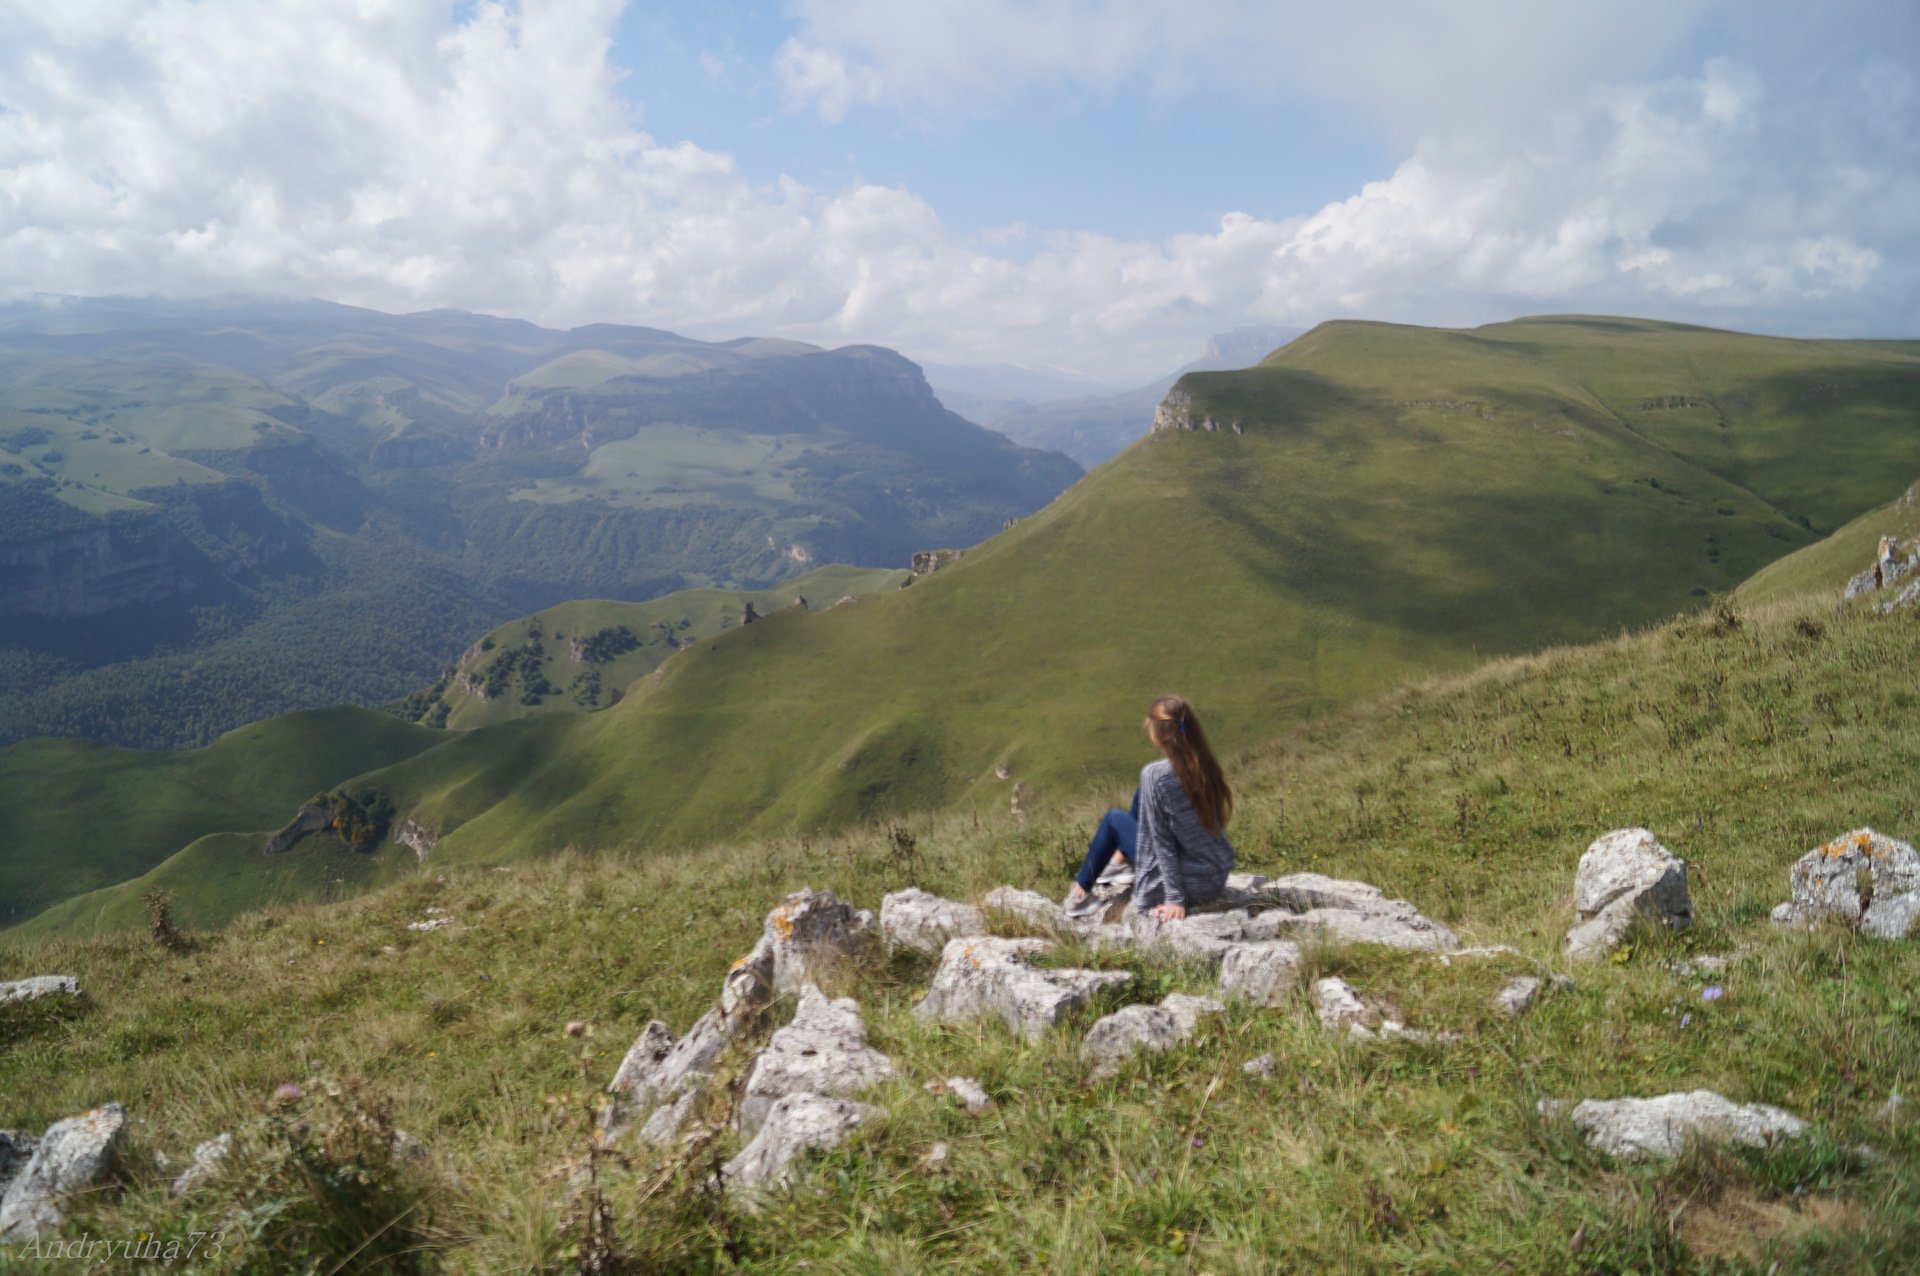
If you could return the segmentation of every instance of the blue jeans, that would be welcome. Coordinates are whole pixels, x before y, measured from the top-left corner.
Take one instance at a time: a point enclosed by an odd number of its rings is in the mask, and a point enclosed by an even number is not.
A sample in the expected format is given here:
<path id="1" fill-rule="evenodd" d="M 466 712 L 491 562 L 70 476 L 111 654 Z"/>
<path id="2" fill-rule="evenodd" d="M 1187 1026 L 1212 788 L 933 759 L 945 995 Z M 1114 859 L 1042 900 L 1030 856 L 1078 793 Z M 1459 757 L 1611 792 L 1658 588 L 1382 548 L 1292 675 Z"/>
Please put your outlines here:
<path id="1" fill-rule="evenodd" d="M 1137 846 L 1139 794 L 1136 788 L 1129 812 L 1111 808 L 1102 818 L 1092 837 L 1082 866 L 1075 880 L 1083 890 L 1091 891 L 1114 853 L 1118 851 L 1131 865 L 1134 860 Z"/>

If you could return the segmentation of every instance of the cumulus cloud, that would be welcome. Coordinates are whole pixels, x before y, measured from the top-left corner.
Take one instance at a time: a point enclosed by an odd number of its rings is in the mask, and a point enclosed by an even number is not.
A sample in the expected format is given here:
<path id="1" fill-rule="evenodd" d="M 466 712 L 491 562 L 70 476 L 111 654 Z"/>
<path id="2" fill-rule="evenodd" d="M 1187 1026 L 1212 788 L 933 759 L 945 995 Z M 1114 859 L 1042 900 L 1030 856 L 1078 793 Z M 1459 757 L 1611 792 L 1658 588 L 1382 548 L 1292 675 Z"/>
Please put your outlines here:
<path id="1" fill-rule="evenodd" d="M 1911 333 L 1920 317 L 1920 94 L 1909 62 L 1867 57 L 1791 75 L 1730 59 L 1664 76 L 1593 80 L 1512 129 L 1433 128 L 1390 175 L 1323 209 L 1281 221 L 1236 214 L 1189 234 L 1138 242 L 1087 231 L 1052 234 L 958 236 L 911 190 L 860 184 L 833 190 L 750 181 L 724 152 L 649 136 L 623 100 L 609 53 L 617 1 L 285 0 L 71 0 L 44 13 L 0 8 L 0 297 L 46 292 L 186 295 L 241 291 L 316 295 L 389 309 L 456 306 L 553 322 L 635 321 L 708 335 L 778 333 L 830 343 L 876 340 L 933 360 L 1049 362 L 1123 378 L 1178 365 L 1206 335 L 1248 321 L 1307 323 L 1342 314 L 1423 322 L 1472 322 L 1538 310 L 1600 309 L 1796 331 Z M 816 22 L 779 56 L 791 91 L 828 114 L 891 99 L 904 64 L 825 38 Z M 1140 73 L 1132 26 L 1082 51 L 1089 82 L 1119 84 Z M 1042 22 L 1014 78 L 1058 66 L 1079 28 Z M 1061 9 L 1122 16 L 1149 4 Z"/>

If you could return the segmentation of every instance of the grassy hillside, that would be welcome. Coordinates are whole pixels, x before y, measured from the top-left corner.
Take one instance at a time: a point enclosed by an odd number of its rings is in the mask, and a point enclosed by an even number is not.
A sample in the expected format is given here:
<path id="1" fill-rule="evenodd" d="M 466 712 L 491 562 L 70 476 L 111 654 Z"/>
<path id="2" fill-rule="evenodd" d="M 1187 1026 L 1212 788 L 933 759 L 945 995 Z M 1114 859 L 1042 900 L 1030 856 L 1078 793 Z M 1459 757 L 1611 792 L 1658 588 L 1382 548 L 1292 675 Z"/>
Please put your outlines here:
<path id="1" fill-rule="evenodd" d="M 633 1162 L 600 1161 L 613 1245 L 644 1271 L 794 1270 L 1149 1271 L 1902 1272 L 1920 1241 L 1920 1126 L 1875 1116 L 1890 1093 L 1920 1087 L 1919 947 L 1773 929 L 1765 919 L 1802 851 L 1863 822 L 1911 841 L 1920 830 L 1911 670 L 1920 666 L 1920 623 L 1820 601 L 1682 620 L 1593 647 L 1555 649 L 1402 690 L 1243 751 L 1228 767 L 1242 800 L 1233 833 L 1243 867 L 1361 877 L 1445 920 L 1469 943 L 1510 943 L 1514 968 L 1559 972 L 1576 858 L 1592 837 L 1642 823 L 1689 860 L 1697 927 L 1684 939 L 1642 935 L 1616 961 L 1573 969 L 1578 987 L 1511 1021 L 1487 1008 L 1492 971 L 1355 948 L 1315 949 L 1309 965 L 1399 1002 L 1416 1024 L 1467 1032 L 1456 1044 L 1345 1045 L 1322 1034 L 1304 997 L 1272 1010 L 1237 1009 L 1194 1042 L 1089 1086 L 1076 1056 L 1089 1015 L 1028 1047 L 994 1024 L 970 1031 L 931 1028 L 910 1015 L 931 968 L 911 956 L 849 968 L 831 989 L 860 999 L 872 1044 L 893 1057 L 901 1078 L 867 1096 L 889 1114 L 815 1168 L 804 1188 L 754 1216 L 702 1193 L 711 1158 L 633 1148 Z M 127 1192 L 78 1211 L 74 1231 L 173 1235 L 250 1220 L 240 1259 L 281 1270 L 328 1270 L 365 1232 L 299 1226 L 320 1208 L 284 1162 L 291 1121 L 380 1111 L 434 1150 L 392 1196 L 366 1191 L 368 1232 L 417 1199 L 396 1232 L 451 1272 L 571 1270 L 579 1235 L 565 1233 L 593 1103 L 629 1042 L 655 1016 L 682 1032 L 712 1000 L 728 959 L 749 947 L 769 906 L 803 883 L 870 905 L 908 882 L 961 898 L 1004 880 L 1057 892 L 1099 807 L 1123 793 L 1102 783 L 1057 808 L 908 820 L 910 848 L 870 827 L 837 837 L 723 845 L 679 856 L 567 857 L 501 870 L 430 870 L 346 904 L 257 914 L 177 955 L 137 935 L 0 947 L 0 975 L 75 973 L 91 1001 L 57 1024 L 16 1023 L 0 1071 L 15 1127 L 31 1128 L 111 1098 L 134 1108 Z M 1538 1098 L 1644 1095 L 1700 1087 L 1788 1108 L 1816 1123 L 1810 1142 L 1773 1155 L 1707 1152 L 1641 1167 L 1609 1161 L 1533 1111 Z M 154 1153 L 173 1158 L 225 1128 L 260 1138 L 206 1195 L 169 1203 Z M 977 1121 L 922 1085 L 954 1074 L 980 1078 L 997 1105 Z M 1209 986 L 1199 971 L 1139 964 L 1131 1001 Z M 1742 952 L 1719 973 L 1676 973 L 1671 958 Z M 1276 1059 L 1270 1080 L 1239 1070 L 1264 1051 Z M 433 908 L 454 919 L 444 930 L 409 932 Z M 925 1163 L 935 1142 L 951 1149 L 943 1173 Z M 299 1101 L 270 1097 L 289 1080 L 308 1091 Z"/>
<path id="2" fill-rule="evenodd" d="M 1744 603 L 1755 604 L 1811 593 L 1840 594 L 1849 579 L 1871 566 L 1881 537 L 1894 536 L 1904 543 L 1920 536 L 1920 483 L 1915 484 L 1896 500 L 1856 518 L 1824 540 L 1768 565 L 1738 589 L 1737 598 Z"/>
<path id="3" fill-rule="evenodd" d="M 689 590 L 642 603 L 595 600 L 570 601 L 500 626 L 469 648 L 439 681 L 403 702 L 403 716 L 429 725 L 468 729 L 536 714 L 603 708 L 622 699 L 628 686 L 651 672 L 676 651 L 737 627 L 748 604 L 764 617 L 804 599 L 812 610 L 823 610 L 858 596 L 898 588 L 907 572 L 829 564 L 767 590 Z"/>
<path id="4" fill-rule="evenodd" d="M 243 727 L 198 750 L 168 753 L 117 749 L 74 740 L 34 739 L 0 750 L 0 920 L 11 924 L 69 896 L 138 877 L 188 843 L 218 829 L 277 829 L 305 799 L 358 773 L 415 754 L 441 740 L 437 734 L 371 710 L 338 708 L 297 713 Z"/>
<path id="5" fill-rule="evenodd" d="M 348 786 L 438 834 L 436 863 L 500 863 L 573 848 L 659 850 L 739 837 L 815 833 L 919 810 L 995 811 L 1105 789 L 1138 765 L 1138 706 L 1172 688 L 1196 699 L 1224 747 L 1239 749 L 1428 673 L 1469 668 L 1487 656 L 1589 639 L 1693 609 L 1858 511 L 1888 501 L 1920 467 L 1920 357 L 1903 344 L 1792 342 L 1635 321 L 1548 319 L 1459 332 L 1331 323 L 1246 372 L 1196 375 L 1183 382 L 1189 419 L 1222 428 L 1157 432 L 1030 517 L 911 587 L 827 611 L 785 610 L 680 650 L 609 710 L 484 726 Z"/>
<path id="6" fill-rule="evenodd" d="M 1136 705 L 1170 687 L 1197 698 L 1233 748 L 1436 669 L 1465 668 L 1484 655 L 1594 637 L 1695 606 L 1855 513 L 1894 496 L 1920 462 L 1920 357 L 1866 344 L 1789 342 L 1634 322 L 1547 320 L 1458 333 L 1363 324 L 1329 324 L 1247 372 L 1189 377 L 1196 420 L 1210 413 L 1242 430 L 1157 432 L 1041 511 L 910 590 L 823 615 L 782 615 L 679 655 L 611 712 L 566 723 L 531 770 L 497 763 L 522 748 L 518 737 L 480 735 L 375 776 L 368 782 L 443 834 L 447 857 L 486 860 L 562 847 L 667 844 L 831 826 L 925 806 L 1002 807 L 1013 783 L 1063 794 L 1109 783 L 1133 758 Z M 1844 409 L 1795 386 L 1863 385 Z M 1693 437 L 1715 402 L 1711 448 Z"/>

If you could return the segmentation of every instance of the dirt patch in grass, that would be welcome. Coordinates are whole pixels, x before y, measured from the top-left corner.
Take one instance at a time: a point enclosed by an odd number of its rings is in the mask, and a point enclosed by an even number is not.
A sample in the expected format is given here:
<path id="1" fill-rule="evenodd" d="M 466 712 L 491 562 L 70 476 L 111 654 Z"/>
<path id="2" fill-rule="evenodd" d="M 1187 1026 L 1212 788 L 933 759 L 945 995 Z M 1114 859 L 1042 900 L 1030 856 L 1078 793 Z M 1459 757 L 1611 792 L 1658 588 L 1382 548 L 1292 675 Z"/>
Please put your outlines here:
<path id="1" fill-rule="evenodd" d="M 1811 1195 L 1799 1198 L 1770 1198 L 1730 1185 L 1712 1196 L 1689 1198 L 1668 1214 L 1672 1230 L 1696 1256 L 1706 1261 L 1724 1257 L 1756 1262 L 1768 1241 L 1787 1239 L 1818 1228 L 1836 1232 L 1857 1229 L 1863 1217 L 1856 1205 L 1839 1197 Z"/>

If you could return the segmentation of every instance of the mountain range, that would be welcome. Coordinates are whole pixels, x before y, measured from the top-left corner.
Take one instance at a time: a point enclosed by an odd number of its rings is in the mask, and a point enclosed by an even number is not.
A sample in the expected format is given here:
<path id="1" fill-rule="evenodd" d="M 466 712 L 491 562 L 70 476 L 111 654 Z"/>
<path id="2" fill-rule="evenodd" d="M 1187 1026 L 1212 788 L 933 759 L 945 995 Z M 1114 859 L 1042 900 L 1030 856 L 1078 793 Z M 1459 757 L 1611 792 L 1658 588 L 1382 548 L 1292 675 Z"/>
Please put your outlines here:
<path id="1" fill-rule="evenodd" d="M 147 746 L 201 744 L 236 725 L 294 707 L 386 701 L 421 685 L 483 631 L 511 616 L 570 598 L 644 599 L 695 586 L 761 588 L 826 561 L 905 565 L 916 550 L 975 542 L 1046 503 L 1081 472 L 1066 456 L 1023 448 L 944 409 L 914 364 L 889 350 L 756 339 L 704 342 L 649 328 L 594 325 L 566 332 L 456 311 L 397 316 L 323 303 L 193 303 L 68 299 L 0 307 L 0 741 L 50 733 Z"/>
<path id="2" fill-rule="evenodd" d="M 189 923 L 212 924 L 271 898 L 321 897 L 432 864 L 503 863 L 563 849 L 645 851 L 828 831 L 933 810 L 999 812 L 1105 799 L 1139 761 L 1137 706 L 1168 689 L 1194 698 L 1223 750 L 1253 749 L 1293 726 L 1432 673 L 1466 669 L 1490 656 L 1589 640 L 1707 606 L 1767 566 L 1899 496 L 1920 468 L 1920 343 L 1796 341 L 1629 319 L 1552 316 L 1459 331 L 1342 321 L 1321 326 L 1246 371 L 1187 374 L 1158 406 L 1155 430 L 1036 514 L 959 553 L 924 556 L 908 588 L 870 579 L 839 606 L 791 605 L 721 627 L 733 605 L 662 598 L 647 614 L 545 612 L 518 623 L 409 704 L 457 729 L 407 736 L 406 756 L 312 778 L 322 793 L 285 830 L 208 815 L 198 838 L 169 854 L 157 837 L 143 842 L 148 868 L 123 884 L 58 903 L 40 896 L 31 933 L 138 924 L 140 890 L 172 888 Z M 642 661 L 617 703 L 592 712 L 528 691 L 590 672 L 589 649 Z M 30 745 L 8 750 L 0 813 L 55 788 L 84 760 Z M 51 857 L 64 845 L 0 823 L 0 840 Z M 661 627 L 699 640 L 611 651 Z M 349 758 L 359 721 L 342 716 L 332 757 Z M 511 650 L 498 692 L 471 703 Z"/>

